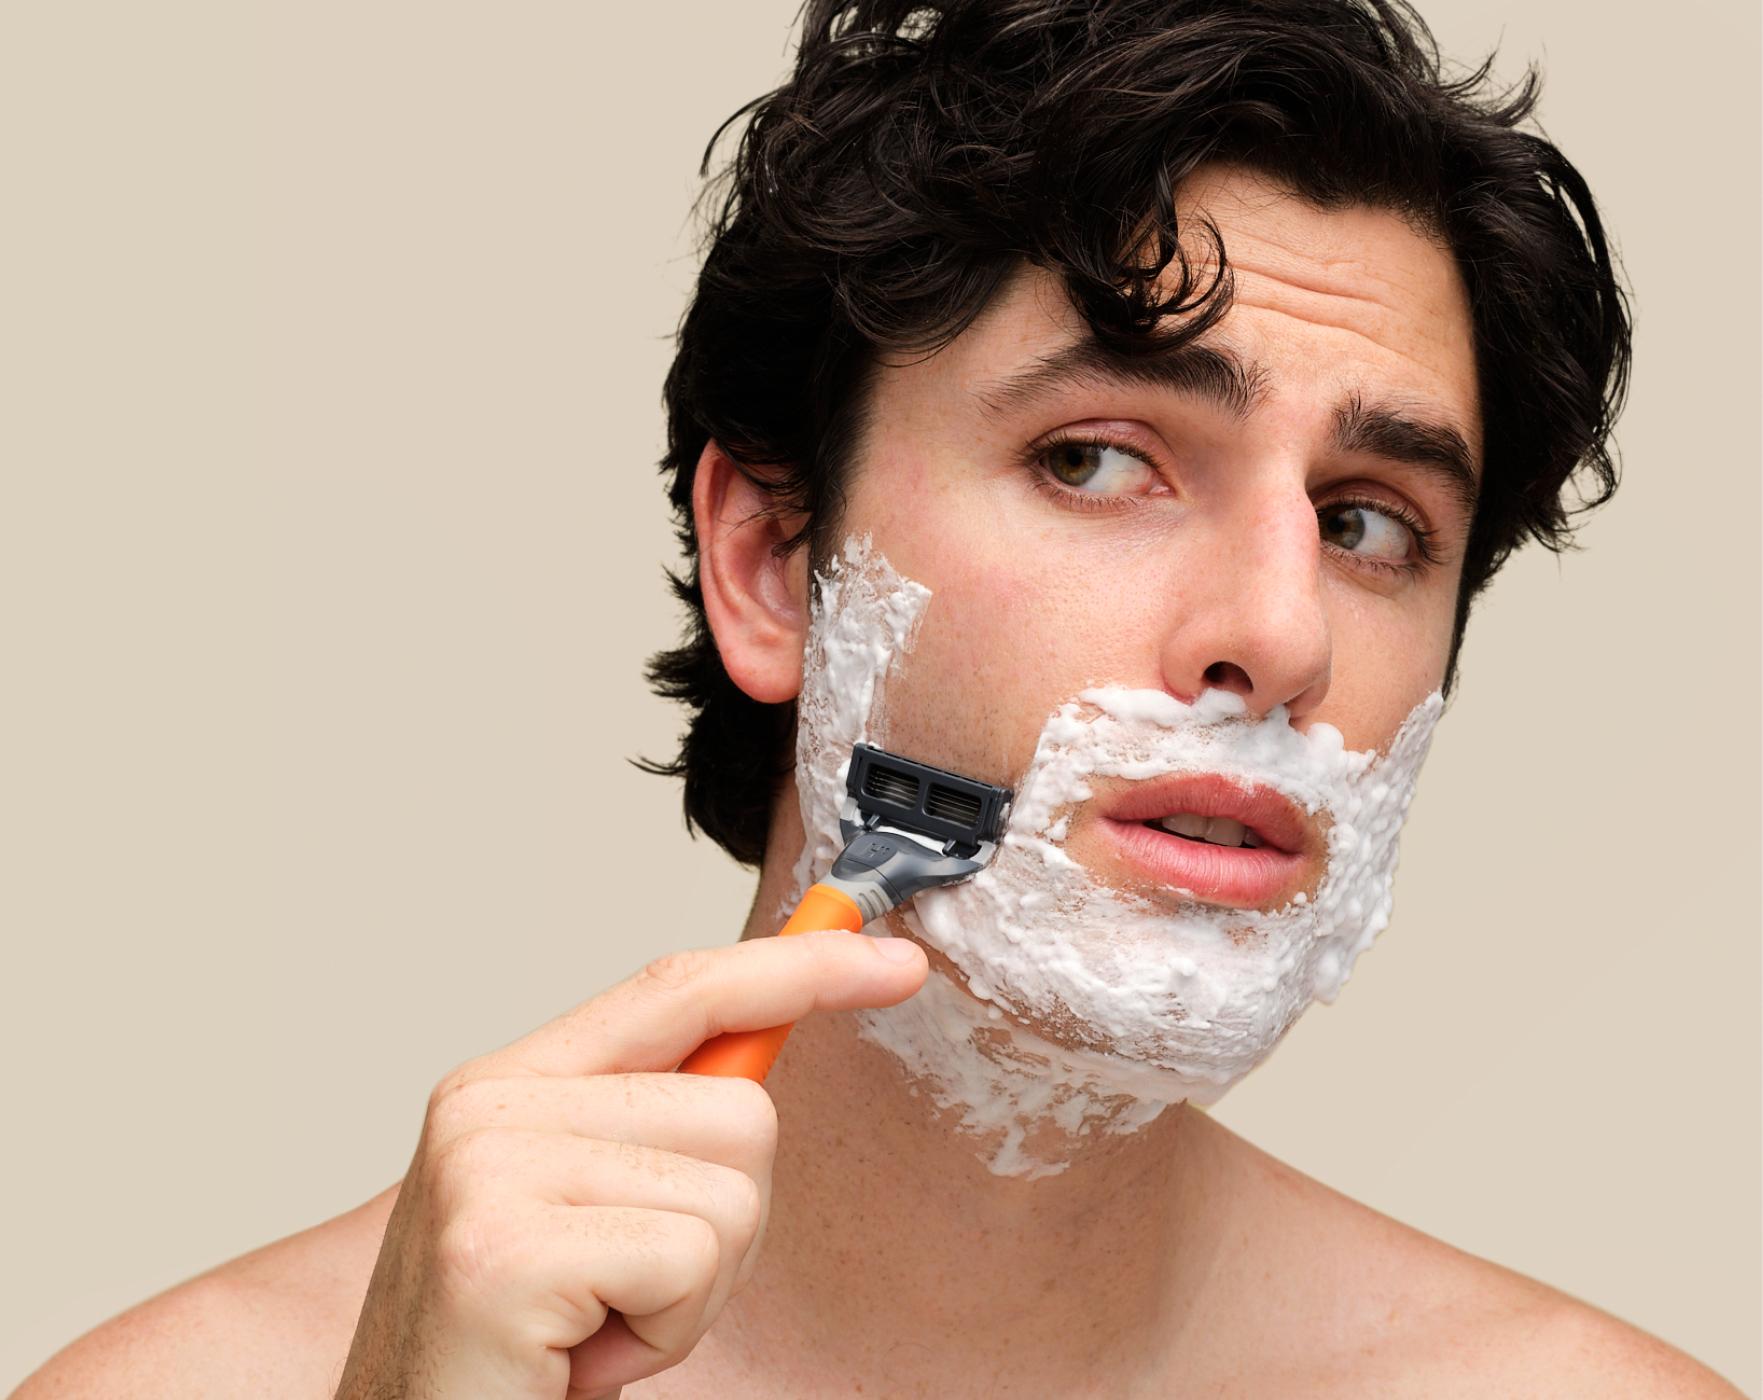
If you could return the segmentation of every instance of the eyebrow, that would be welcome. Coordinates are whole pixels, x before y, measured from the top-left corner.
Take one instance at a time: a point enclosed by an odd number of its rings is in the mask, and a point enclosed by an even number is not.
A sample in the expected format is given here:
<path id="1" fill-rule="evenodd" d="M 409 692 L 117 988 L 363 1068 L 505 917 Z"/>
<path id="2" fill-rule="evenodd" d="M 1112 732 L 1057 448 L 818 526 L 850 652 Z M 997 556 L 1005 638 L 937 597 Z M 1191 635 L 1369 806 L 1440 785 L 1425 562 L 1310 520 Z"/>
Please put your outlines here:
<path id="1" fill-rule="evenodd" d="M 1035 360 L 1028 368 L 977 389 L 974 396 L 988 410 L 1001 414 L 1056 391 L 1073 387 L 1141 387 L 1177 393 L 1220 409 L 1237 422 L 1245 421 L 1265 399 L 1270 376 L 1264 367 L 1241 358 L 1227 348 L 1195 342 L 1148 354 L 1120 351 L 1088 337 Z M 1336 451 L 1361 453 L 1410 467 L 1437 478 L 1466 513 L 1472 516 L 1480 493 L 1473 457 L 1464 433 L 1450 422 L 1423 419 L 1386 405 L 1368 403 L 1355 391 L 1335 409 L 1330 444 Z"/>
<path id="2" fill-rule="evenodd" d="M 1093 339 L 1083 339 L 1037 359 L 1028 368 L 979 389 L 975 395 L 986 408 L 1001 413 L 1066 387 L 1137 386 L 1176 392 L 1208 402 L 1241 421 L 1264 399 L 1266 372 L 1224 349 L 1192 342 L 1154 353 L 1136 354 L 1114 349 Z"/>
<path id="3" fill-rule="evenodd" d="M 1474 516 L 1479 494 L 1479 484 L 1470 450 L 1463 434 L 1452 424 L 1416 419 L 1386 407 L 1365 404 L 1359 393 L 1353 393 L 1334 412 L 1332 444 L 1338 451 L 1362 453 L 1409 466 L 1437 478 L 1466 515 Z"/>

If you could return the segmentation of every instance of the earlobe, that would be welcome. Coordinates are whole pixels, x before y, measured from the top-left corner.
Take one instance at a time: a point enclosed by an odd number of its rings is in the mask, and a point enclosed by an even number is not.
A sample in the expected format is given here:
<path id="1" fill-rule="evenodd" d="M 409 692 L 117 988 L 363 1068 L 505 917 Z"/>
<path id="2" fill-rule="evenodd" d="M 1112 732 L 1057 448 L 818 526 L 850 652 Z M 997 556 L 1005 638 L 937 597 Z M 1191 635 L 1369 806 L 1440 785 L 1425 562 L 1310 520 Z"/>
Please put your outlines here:
<path id="1" fill-rule="evenodd" d="M 777 547 L 795 532 L 801 519 L 775 514 L 775 500 L 746 477 L 714 440 L 707 442 L 698 462 L 693 487 L 693 507 L 700 581 L 707 618 L 725 668 L 736 685 L 755 700 L 775 704 L 794 699 L 800 690 L 808 611 L 806 542 L 780 557 Z"/>

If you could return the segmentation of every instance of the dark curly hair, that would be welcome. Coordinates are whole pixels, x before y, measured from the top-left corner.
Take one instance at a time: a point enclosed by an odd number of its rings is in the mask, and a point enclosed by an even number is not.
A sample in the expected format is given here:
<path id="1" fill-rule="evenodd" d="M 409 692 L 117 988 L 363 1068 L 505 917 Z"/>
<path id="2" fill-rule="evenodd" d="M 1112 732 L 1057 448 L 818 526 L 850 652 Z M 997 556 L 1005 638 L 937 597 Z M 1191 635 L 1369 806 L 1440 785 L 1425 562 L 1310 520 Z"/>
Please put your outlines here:
<path id="1" fill-rule="evenodd" d="M 1472 71 L 1447 72 L 1424 20 L 1399 0 L 806 0 L 793 75 L 724 121 L 704 151 L 701 178 L 724 131 L 750 112 L 732 159 L 701 196 L 710 209 L 705 257 L 665 384 L 669 447 L 662 464 L 689 568 L 671 581 L 690 614 L 685 642 L 651 661 L 650 682 L 693 712 L 677 758 L 648 769 L 685 778 L 685 815 L 743 863 L 761 862 L 776 785 L 791 763 L 794 706 L 756 703 L 729 680 L 704 617 L 691 514 L 693 475 L 710 438 L 777 504 L 808 522 L 784 547 L 807 545 L 816 560 L 838 528 L 841 474 L 859 449 L 877 356 L 933 353 L 967 327 L 1024 261 L 1057 273 L 1098 341 L 1128 352 L 1153 352 L 1198 336 L 1228 310 L 1232 283 L 1216 228 L 1206 227 L 1214 269 L 1204 277 L 1177 242 L 1175 186 L 1202 162 L 1225 159 L 1270 175 L 1325 209 L 1359 202 L 1396 211 L 1450 246 L 1470 293 L 1480 382 L 1485 472 L 1465 558 L 1446 685 L 1451 685 L 1470 604 L 1515 547 L 1530 538 L 1558 551 L 1569 546 L 1573 514 L 1609 498 L 1618 476 L 1607 439 L 1626 392 L 1630 355 L 1629 311 L 1593 199 L 1579 173 L 1543 135 L 1522 129 L 1540 95 L 1537 70 L 1496 91 L 1489 58 Z"/>

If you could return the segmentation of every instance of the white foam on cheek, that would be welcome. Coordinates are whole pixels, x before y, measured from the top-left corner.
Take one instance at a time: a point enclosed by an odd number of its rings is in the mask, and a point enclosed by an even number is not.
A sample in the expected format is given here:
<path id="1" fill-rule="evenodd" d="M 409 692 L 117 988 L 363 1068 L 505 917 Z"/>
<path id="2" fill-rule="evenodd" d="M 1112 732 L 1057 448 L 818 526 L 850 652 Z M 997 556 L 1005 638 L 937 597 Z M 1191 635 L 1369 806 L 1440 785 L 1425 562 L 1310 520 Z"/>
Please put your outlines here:
<path id="1" fill-rule="evenodd" d="M 870 740 L 884 710 L 885 680 L 896 659 L 909 648 L 932 592 L 924 585 L 901 577 L 873 548 L 866 537 L 846 539 L 843 548 L 816 577 L 810 631 L 805 647 L 803 688 L 798 703 L 796 777 L 806 841 L 793 873 L 793 888 L 786 899 L 785 917 L 816 877 L 825 874 L 844 845 L 838 822 L 854 744 Z"/>
<path id="2" fill-rule="evenodd" d="M 1207 690 L 1190 706 L 1161 691 L 1107 687 L 1086 691 L 1051 714 L 1017 792 L 1008 830 L 993 864 L 967 883 L 921 893 L 903 915 L 913 933 L 948 956 L 968 985 L 966 992 L 938 975 L 901 1007 L 856 1013 L 860 1035 L 889 1051 L 975 1141 L 993 1172 L 1032 1176 L 1062 1169 L 1085 1134 L 1136 1129 L 1182 1098 L 1210 1103 L 1264 1058 L 1311 1000 L 1335 998 L 1357 958 L 1388 922 L 1397 834 L 1443 700 L 1435 691 L 1413 709 L 1385 755 L 1347 750 L 1337 729 L 1321 723 L 1299 733 L 1282 707 L 1253 720 L 1233 693 Z M 1315 896 L 1266 914 L 1146 901 L 1098 882 L 1064 850 L 1074 810 L 1091 795 L 1089 777 L 1140 779 L 1182 772 L 1216 773 L 1278 790 L 1310 813 L 1329 818 L 1328 861 Z M 886 677 L 911 643 L 932 594 L 894 571 L 865 539 L 848 541 L 817 583 L 799 712 L 796 777 L 806 838 L 790 904 L 843 848 L 837 824 L 851 748 L 883 723 Z M 1044 1027 L 1060 1044 L 1024 1029 L 1019 1020 Z"/>

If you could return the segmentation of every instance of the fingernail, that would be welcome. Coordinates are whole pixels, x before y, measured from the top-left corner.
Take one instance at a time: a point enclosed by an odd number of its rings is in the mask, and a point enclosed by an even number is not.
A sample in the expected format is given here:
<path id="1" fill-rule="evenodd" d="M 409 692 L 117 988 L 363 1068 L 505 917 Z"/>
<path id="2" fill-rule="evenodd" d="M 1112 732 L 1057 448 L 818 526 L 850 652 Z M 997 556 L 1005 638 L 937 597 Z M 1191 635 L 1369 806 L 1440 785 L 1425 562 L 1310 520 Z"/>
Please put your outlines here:
<path id="1" fill-rule="evenodd" d="M 915 947 L 911 940 L 889 936 L 872 938 L 872 942 L 879 955 L 893 962 L 902 963 L 913 960 L 916 956 Z"/>

